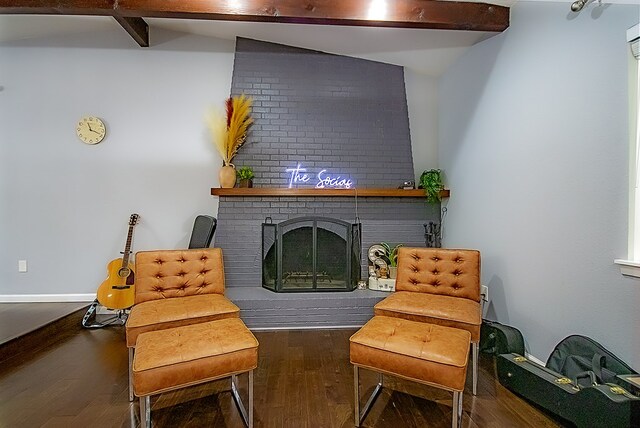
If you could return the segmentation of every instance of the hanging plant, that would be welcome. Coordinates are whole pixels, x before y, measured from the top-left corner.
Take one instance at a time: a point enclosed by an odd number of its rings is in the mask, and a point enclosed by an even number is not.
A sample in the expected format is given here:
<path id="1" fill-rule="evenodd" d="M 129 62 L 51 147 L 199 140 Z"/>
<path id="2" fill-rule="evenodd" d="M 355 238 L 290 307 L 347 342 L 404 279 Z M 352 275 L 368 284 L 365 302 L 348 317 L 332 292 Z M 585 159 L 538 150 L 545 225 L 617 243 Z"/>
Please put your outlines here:
<path id="1" fill-rule="evenodd" d="M 442 177 L 442 173 L 440 169 L 431 169 L 422 173 L 420 177 L 420 186 L 424 189 L 427 200 L 427 202 L 434 203 L 441 201 L 441 197 L 440 193 L 444 188 Z"/>

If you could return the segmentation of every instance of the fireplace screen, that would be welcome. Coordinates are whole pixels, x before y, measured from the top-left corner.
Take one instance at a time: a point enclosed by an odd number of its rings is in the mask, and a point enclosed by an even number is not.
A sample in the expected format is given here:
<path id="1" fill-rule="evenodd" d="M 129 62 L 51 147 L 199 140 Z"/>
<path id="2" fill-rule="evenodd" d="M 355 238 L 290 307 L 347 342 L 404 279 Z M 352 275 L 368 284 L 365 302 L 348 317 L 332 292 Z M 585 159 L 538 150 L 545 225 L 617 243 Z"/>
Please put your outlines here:
<path id="1" fill-rule="evenodd" d="M 355 289 L 360 275 L 360 223 L 352 224 L 336 219 L 320 217 L 302 217 L 275 224 L 269 222 L 269 217 L 262 227 L 263 246 L 262 251 L 262 274 L 264 287 L 277 292 L 342 291 L 351 291 Z"/>

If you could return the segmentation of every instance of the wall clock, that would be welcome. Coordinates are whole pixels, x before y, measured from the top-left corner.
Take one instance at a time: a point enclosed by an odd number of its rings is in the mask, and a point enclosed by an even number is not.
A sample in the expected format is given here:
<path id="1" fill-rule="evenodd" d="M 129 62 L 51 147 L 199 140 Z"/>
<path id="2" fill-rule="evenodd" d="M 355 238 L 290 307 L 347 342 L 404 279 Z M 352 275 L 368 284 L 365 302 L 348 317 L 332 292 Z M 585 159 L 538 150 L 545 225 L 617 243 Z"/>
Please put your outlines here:
<path id="1" fill-rule="evenodd" d="M 79 139 L 83 142 L 91 145 L 100 143 L 104 138 L 106 134 L 106 128 L 104 122 L 96 116 L 85 116 L 78 121 L 76 128 L 76 133 Z"/>

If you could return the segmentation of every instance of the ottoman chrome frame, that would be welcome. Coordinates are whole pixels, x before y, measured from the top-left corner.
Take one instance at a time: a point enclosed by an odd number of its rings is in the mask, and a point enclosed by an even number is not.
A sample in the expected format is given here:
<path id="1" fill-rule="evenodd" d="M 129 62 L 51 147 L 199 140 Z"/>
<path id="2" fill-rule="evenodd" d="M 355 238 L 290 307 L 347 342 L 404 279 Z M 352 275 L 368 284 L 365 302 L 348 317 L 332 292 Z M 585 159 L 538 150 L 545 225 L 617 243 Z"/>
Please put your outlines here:
<path id="1" fill-rule="evenodd" d="M 253 379 L 253 374 L 254 370 L 251 370 L 247 372 L 236 373 L 231 375 L 231 391 L 235 402 L 241 414 L 243 420 L 247 428 L 253 428 L 253 403 L 254 399 L 253 388 L 254 384 Z M 140 427 L 151 428 L 151 405 L 150 401 L 151 395 L 139 397 L 140 413 Z M 238 376 L 243 373 L 248 373 L 248 412 L 245 407 L 239 393 L 237 386 Z M 211 381 L 227 378 L 229 375 L 216 379 L 212 379 Z M 182 389 L 180 388 L 174 388 L 173 390 Z"/>
<path id="2" fill-rule="evenodd" d="M 370 396 L 360 412 L 360 396 L 359 373 L 359 365 L 353 364 L 354 376 L 354 421 L 356 427 L 360 427 L 361 424 L 384 385 L 384 376 L 382 372 L 374 370 L 369 367 L 365 368 L 378 373 L 378 382 Z M 428 383 L 424 383 L 425 384 L 453 392 L 452 413 L 452 428 L 460 428 L 462 419 L 462 410 L 463 392 L 448 389 L 441 386 Z M 406 379 L 418 383 L 422 383 L 412 379 Z"/>

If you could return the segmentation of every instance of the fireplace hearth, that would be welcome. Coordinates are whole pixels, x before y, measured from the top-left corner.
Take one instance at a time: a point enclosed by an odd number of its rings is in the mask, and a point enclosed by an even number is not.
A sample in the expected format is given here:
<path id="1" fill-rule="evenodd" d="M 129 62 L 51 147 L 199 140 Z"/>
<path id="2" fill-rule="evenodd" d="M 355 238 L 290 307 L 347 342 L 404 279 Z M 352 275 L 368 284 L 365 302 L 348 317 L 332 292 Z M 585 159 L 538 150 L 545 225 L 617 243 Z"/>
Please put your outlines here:
<path id="1" fill-rule="evenodd" d="M 262 225 L 262 279 L 263 287 L 276 292 L 351 291 L 355 289 L 360 276 L 361 223 L 352 224 L 338 219 L 323 217 L 298 217 L 274 225 L 268 217 Z"/>

